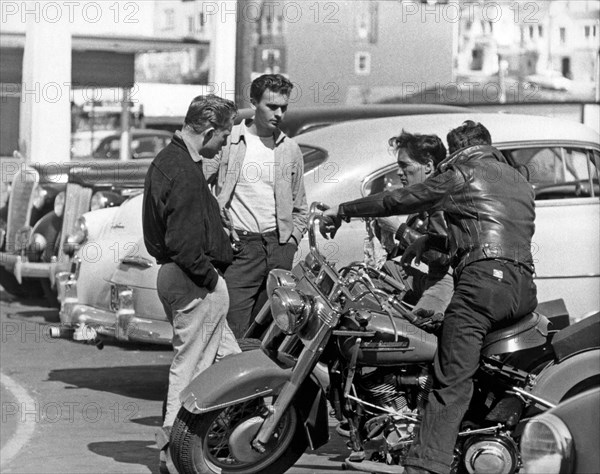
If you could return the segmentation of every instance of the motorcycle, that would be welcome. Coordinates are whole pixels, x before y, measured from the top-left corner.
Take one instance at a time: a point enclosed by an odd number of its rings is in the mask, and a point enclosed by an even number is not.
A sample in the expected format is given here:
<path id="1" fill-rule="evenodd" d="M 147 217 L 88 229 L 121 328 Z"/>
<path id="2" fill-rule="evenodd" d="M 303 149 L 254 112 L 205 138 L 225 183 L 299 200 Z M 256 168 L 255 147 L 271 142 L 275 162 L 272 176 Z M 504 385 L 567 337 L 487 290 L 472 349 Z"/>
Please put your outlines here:
<path id="1" fill-rule="evenodd" d="M 315 228 L 324 204 L 312 203 L 309 218 L 309 254 L 292 271 L 272 270 L 267 283 L 272 321 L 259 349 L 227 357 L 200 374 L 181 394 L 182 406 L 173 427 L 170 442 L 171 457 L 180 473 L 285 473 L 307 449 L 316 449 L 329 441 L 328 401 L 337 420 L 345 426 L 350 452 L 344 467 L 353 470 L 384 473 L 402 472 L 401 464 L 415 436 L 432 383 L 432 363 L 437 344 L 436 337 L 416 327 L 406 304 L 402 300 L 407 286 L 400 280 L 362 263 L 353 263 L 337 271 L 318 250 Z M 518 440 L 525 419 L 600 383 L 598 335 L 600 312 L 560 331 L 549 331 L 549 319 L 536 311 L 514 324 L 488 334 L 483 344 L 480 367 L 474 379 L 474 394 L 456 443 L 453 473 L 514 474 L 520 467 Z M 327 366 L 328 380 L 318 376 L 318 366 Z"/>

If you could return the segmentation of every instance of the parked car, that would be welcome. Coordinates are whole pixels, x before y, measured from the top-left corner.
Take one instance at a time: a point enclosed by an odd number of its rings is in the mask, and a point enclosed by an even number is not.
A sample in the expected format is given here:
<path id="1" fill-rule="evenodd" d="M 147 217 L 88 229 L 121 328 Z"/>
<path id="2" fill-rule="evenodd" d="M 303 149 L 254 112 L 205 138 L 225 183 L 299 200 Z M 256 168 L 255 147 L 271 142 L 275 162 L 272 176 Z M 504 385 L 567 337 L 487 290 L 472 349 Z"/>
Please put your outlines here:
<path id="1" fill-rule="evenodd" d="M 291 137 L 334 124 L 351 120 L 395 116 L 456 113 L 465 112 L 467 108 L 456 106 L 429 104 L 365 104 L 350 106 L 318 106 L 297 108 L 291 107 L 284 117 L 280 125 L 281 130 Z M 180 129 L 184 119 L 183 117 L 148 117 L 145 122 L 153 128 L 174 131 Z M 240 109 L 236 119 L 236 123 L 253 116 L 254 112 L 251 108 Z"/>
<path id="2" fill-rule="evenodd" d="M 588 474 L 600 472 L 600 454 L 598 448 L 600 441 L 600 388 L 597 387 L 566 400 L 559 404 L 554 408 L 531 419 L 525 426 L 521 440 L 522 469 L 518 472 L 524 474 Z"/>
<path id="3" fill-rule="evenodd" d="M 404 129 L 411 132 L 436 133 L 444 138 L 447 132 L 467 119 L 479 120 L 488 127 L 497 146 L 515 162 L 526 166 L 538 197 L 534 253 L 540 301 L 564 298 L 572 315 L 581 316 L 600 306 L 598 289 L 600 205 L 598 185 L 600 150 L 598 134 L 577 123 L 539 117 L 497 114 L 451 114 L 447 115 L 422 115 L 353 121 L 302 134 L 297 138 L 304 155 L 307 198 L 333 204 L 384 190 L 398 183 L 395 157 L 388 150 L 387 139 Z M 84 323 L 98 327 L 101 333 L 121 339 L 169 344 L 172 332 L 156 293 L 156 278 L 158 267 L 143 245 L 141 221 L 142 196 L 136 196 L 118 208 L 86 213 L 80 223 L 83 230 L 72 237 L 81 246 L 76 254 L 75 268 L 58 276 L 62 306 L 60 313 L 61 321 L 69 326 Z M 365 228 L 361 221 L 354 220 L 349 224 L 342 226 L 335 239 L 325 242 L 322 251 L 329 259 L 336 259 L 340 264 L 362 259 Z M 303 240 L 296 258 L 306 256 L 307 243 Z M 514 179 L 526 179 L 516 170 Z"/>
<path id="4" fill-rule="evenodd" d="M 133 129 L 133 145 L 135 163 L 128 164 L 119 161 L 103 159 L 117 157 L 121 139 L 114 132 L 103 140 L 97 150 L 97 155 L 93 161 L 68 162 L 61 164 L 43 164 L 23 168 L 23 175 L 28 178 L 17 177 L 13 183 L 14 196 L 0 211 L 0 237 L 3 229 L 7 237 L 3 244 L 0 239 L 0 284 L 9 292 L 23 296 L 34 296 L 31 285 L 41 285 L 50 300 L 56 299 L 53 292 L 55 273 L 69 267 L 69 259 L 63 251 L 64 236 L 72 229 L 80 215 L 88 210 L 119 205 L 129 193 L 128 188 L 138 189 L 142 186 L 147 167 L 154 155 L 171 137 L 170 132 L 163 130 Z M 358 107 L 314 107 L 289 111 L 283 124 L 283 130 L 292 137 L 309 129 L 321 128 L 332 123 L 364 117 L 382 117 L 394 115 L 412 115 L 422 113 L 450 113 L 465 110 L 457 107 L 433 105 L 367 105 Z M 180 129 L 184 118 L 171 118 L 167 120 L 150 122 L 173 130 Z M 237 123 L 253 115 L 253 109 L 241 109 L 237 118 Z M 52 212 L 56 195 L 59 213 Z M 38 209 L 42 194 L 44 198 L 44 205 Z M 77 170 L 69 178 L 68 171 L 73 168 Z M 127 183 L 123 182 L 129 174 L 131 179 Z M 120 175 L 114 175 L 113 170 L 120 170 Z"/>
<path id="5" fill-rule="evenodd" d="M 153 159 L 159 151 L 169 143 L 172 137 L 172 133 L 163 130 L 145 129 L 131 129 L 131 159 Z M 116 160 L 120 159 L 121 141 L 121 135 L 117 133 L 108 136 L 101 140 L 93 155 L 93 159 L 111 159 Z"/>
<path id="6" fill-rule="evenodd" d="M 124 162 L 108 160 L 104 161 L 72 162 L 57 164 L 38 164 L 31 166 L 23 165 L 13 179 L 6 205 L 2 208 L 3 222 L 2 241 L 0 245 L 0 283 L 6 291 L 24 297 L 44 294 L 51 301 L 57 302 L 54 290 L 56 273 L 69 268 L 71 258 L 63 252 L 63 244 L 67 235 L 74 227 L 79 216 L 86 211 L 119 205 L 128 197 L 141 190 L 150 160 Z M 43 293 L 36 290 L 40 286 Z"/>
<path id="7" fill-rule="evenodd" d="M 553 70 L 543 71 L 525 77 L 526 82 L 534 84 L 542 88 L 561 91 L 570 91 L 573 85 L 573 81 L 564 76 L 560 72 Z"/>

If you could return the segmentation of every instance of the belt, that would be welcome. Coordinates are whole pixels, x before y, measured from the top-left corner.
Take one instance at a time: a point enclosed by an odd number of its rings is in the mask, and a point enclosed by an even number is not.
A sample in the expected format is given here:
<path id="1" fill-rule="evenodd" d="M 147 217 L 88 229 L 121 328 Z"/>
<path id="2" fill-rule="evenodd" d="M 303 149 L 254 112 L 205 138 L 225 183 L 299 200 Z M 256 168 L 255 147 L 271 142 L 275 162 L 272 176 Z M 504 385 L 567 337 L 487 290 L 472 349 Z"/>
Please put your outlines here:
<path id="1" fill-rule="evenodd" d="M 277 230 L 273 230 L 268 232 L 262 233 L 252 232 L 244 230 L 234 229 L 240 240 L 245 240 L 249 241 L 256 240 L 260 241 L 267 237 L 273 237 L 278 238 L 278 234 Z"/>
<path id="2" fill-rule="evenodd" d="M 520 267 L 524 269 L 528 272 L 533 275 L 535 272 L 535 270 L 533 266 L 517 260 L 503 257 L 498 257 L 493 259 L 494 260 L 501 262 L 508 262 Z"/>

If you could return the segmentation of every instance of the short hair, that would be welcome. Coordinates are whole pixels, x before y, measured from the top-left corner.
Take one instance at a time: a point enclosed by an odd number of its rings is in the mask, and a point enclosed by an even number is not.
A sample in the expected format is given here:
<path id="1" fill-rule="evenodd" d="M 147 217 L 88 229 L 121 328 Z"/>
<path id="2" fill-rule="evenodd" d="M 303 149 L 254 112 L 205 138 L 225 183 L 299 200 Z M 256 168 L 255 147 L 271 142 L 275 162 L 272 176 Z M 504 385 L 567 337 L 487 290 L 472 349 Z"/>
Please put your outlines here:
<path id="1" fill-rule="evenodd" d="M 394 152 L 397 153 L 399 149 L 406 149 L 408 155 L 411 159 L 425 165 L 430 159 L 436 167 L 446 156 L 446 149 L 441 139 L 436 134 L 413 134 L 402 130 L 400 135 L 392 137 L 388 141 L 389 146 L 393 148 Z"/>
<path id="2" fill-rule="evenodd" d="M 280 74 L 263 74 L 254 80 L 251 85 L 250 94 L 251 99 L 258 101 L 262 98 L 263 94 L 267 90 L 284 95 L 289 96 L 294 86 L 287 78 Z"/>
<path id="3" fill-rule="evenodd" d="M 487 128 L 480 123 L 477 123 L 471 120 L 467 120 L 461 125 L 450 131 L 447 135 L 447 140 L 450 154 L 467 147 L 479 145 L 492 145 L 491 135 Z"/>
<path id="4" fill-rule="evenodd" d="M 194 98 L 190 104 L 183 124 L 199 134 L 203 132 L 211 126 L 217 129 L 225 128 L 229 123 L 237 114 L 237 108 L 233 102 L 210 93 L 209 95 L 201 95 Z"/>

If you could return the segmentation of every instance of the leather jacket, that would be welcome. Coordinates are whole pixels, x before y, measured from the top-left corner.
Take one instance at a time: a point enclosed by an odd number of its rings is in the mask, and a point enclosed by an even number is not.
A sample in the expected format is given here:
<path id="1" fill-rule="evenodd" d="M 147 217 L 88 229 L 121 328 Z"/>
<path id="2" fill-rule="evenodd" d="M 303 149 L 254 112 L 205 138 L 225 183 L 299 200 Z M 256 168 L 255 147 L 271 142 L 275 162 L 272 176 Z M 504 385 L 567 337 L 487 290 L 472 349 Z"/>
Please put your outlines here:
<path id="1" fill-rule="evenodd" d="M 409 245 L 422 235 L 427 235 L 431 238 L 446 241 L 447 237 L 447 229 L 444 217 L 442 211 L 428 212 L 426 211 L 408 216 L 406 223 L 401 225 L 394 236 L 399 243 L 396 250 L 399 255 L 403 253 Z M 448 273 L 450 265 L 450 258 L 446 251 L 440 251 L 432 248 L 424 252 L 422 259 L 428 266 L 430 276 L 442 276 Z"/>
<path id="2" fill-rule="evenodd" d="M 467 265 L 478 260 L 495 259 L 509 260 L 524 266 L 533 272 L 531 249 L 535 215 L 534 190 L 519 171 L 509 165 L 503 155 L 493 146 L 473 146 L 458 151 L 440 163 L 435 175 L 421 183 L 410 186 L 376 194 L 339 205 L 340 217 L 377 217 L 398 214 L 407 214 L 425 211 L 443 211 L 448 229 L 448 237 L 432 236 L 429 241 L 440 251 L 448 250 L 452 258 L 452 265 L 458 273 Z"/>

